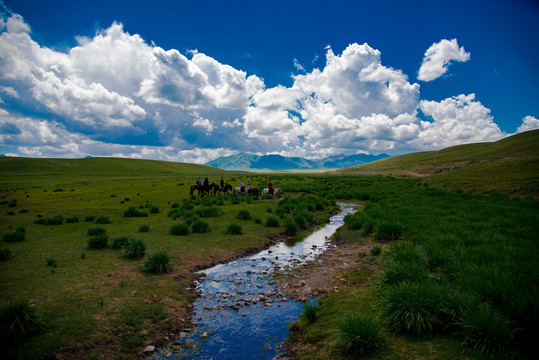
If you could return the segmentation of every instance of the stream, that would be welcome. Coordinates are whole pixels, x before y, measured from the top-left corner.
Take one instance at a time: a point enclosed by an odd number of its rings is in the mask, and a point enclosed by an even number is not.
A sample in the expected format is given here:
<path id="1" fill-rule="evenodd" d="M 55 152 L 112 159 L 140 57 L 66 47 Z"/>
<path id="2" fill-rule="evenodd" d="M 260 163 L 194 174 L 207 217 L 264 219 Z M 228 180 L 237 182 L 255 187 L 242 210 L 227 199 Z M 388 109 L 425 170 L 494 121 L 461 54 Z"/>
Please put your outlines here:
<path id="1" fill-rule="evenodd" d="M 200 295 L 194 303 L 194 311 L 193 322 L 197 327 L 188 332 L 182 332 L 179 339 L 168 347 L 158 349 L 150 359 L 275 359 L 280 353 L 282 344 L 288 337 L 288 325 L 298 319 L 303 310 L 303 303 L 287 298 L 278 291 L 277 282 L 272 275 L 277 271 L 287 271 L 313 260 L 319 255 L 331 247 L 330 238 L 344 222 L 344 216 L 356 212 L 358 207 L 352 204 L 339 203 L 341 211 L 330 218 L 329 223 L 296 243 L 280 242 L 256 254 L 200 271 L 203 276 L 197 286 Z"/>

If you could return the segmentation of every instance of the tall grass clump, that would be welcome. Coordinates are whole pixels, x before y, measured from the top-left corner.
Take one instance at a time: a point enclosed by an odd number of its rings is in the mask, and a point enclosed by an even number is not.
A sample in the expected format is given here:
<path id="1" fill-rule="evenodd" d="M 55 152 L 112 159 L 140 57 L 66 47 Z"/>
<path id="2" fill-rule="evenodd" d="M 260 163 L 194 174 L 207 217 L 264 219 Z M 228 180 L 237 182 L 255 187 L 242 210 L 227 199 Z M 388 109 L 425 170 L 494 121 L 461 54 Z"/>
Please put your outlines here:
<path id="1" fill-rule="evenodd" d="M 248 220 L 252 218 L 252 217 L 251 213 L 247 210 L 243 209 L 244 210 L 239 210 L 235 217 L 242 220 Z"/>
<path id="2" fill-rule="evenodd" d="M 103 216 L 98 216 L 94 221 L 95 224 L 110 224 L 111 222 L 111 220 L 106 216 L 101 215 Z"/>
<path id="3" fill-rule="evenodd" d="M 191 223 L 191 231 L 194 233 L 206 233 L 210 231 L 210 226 L 207 222 L 197 219 Z"/>
<path id="4" fill-rule="evenodd" d="M 422 266 L 412 262 L 392 262 L 386 266 L 381 273 L 380 278 L 380 282 L 382 286 L 390 286 L 397 285 L 402 282 L 419 283 L 426 281 L 428 279 L 429 273 L 427 269 Z"/>
<path id="5" fill-rule="evenodd" d="M 3 241 L 8 242 L 17 242 L 25 240 L 25 237 L 26 231 L 24 227 L 17 227 L 15 231 L 14 232 L 10 232 L 3 234 Z"/>
<path id="6" fill-rule="evenodd" d="M 303 304 L 303 311 L 301 317 L 306 320 L 309 324 L 315 322 L 317 318 L 318 314 L 317 315 L 318 308 L 317 304 L 313 302 L 307 302 Z"/>
<path id="7" fill-rule="evenodd" d="M 298 226 L 294 220 L 289 218 L 288 218 L 284 220 L 284 226 L 288 235 L 292 236 L 296 234 L 298 230 Z"/>
<path id="8" fill-rule="evenodd" d="M 179 223 L 172 226 L 169 232 L 172 235 L 178 235 L 176 236 L 183 235 L 188 235 L 189 233 L 189 227 L 187 224 L 183 223 Z"/>
<path id="9" fill-rule="evenodd" d="M 90 236 L 96 236 L 101 235 L 106 233 L 106 229 L 105 229 L 101 227 L 97 226 L 98 227 L 89 228 L 87 231 L 87 235 Z"/>
<path id="10" fill-rule="evenodd" d="M 199 216 L 200 217 L 217 217 L 223 215 L 223 210 L 217 207 L 213 206 L 203 206 L 199 208 L 194 210 L 195 214 Z"/>
<path id="11" fill-rule="evenodd" d="M 151 227 L 149 224 L 141 224 L 138 229 L 139 232 L 149 232 Z"/>
<path id="12" fill-rule="evenodd" d="M 9 260 L 12 256 L 12 251 L 8 248 L 4 248 L 0 249 L 0 261 L 7 260 Z"/>
<path id="13" fill-rule="evenodd" d="M 125 210 L 123 214 L 123 217 L 147 217 L 148 215 L 148 213 L 141 211 L 132 206 Z"/>
<path id="14" fill-rule="evenodd" d="M 462 329 L 461 333 L 465 340 L 465 344 L 471 347 L 475 350 L 481 353 L 486 353 L 490 354 L 504 351 L 508 347 L 513 336 L 513 331 L 508 320 L 494 311 L 488 303 L 480 303 L 477 307 L 469 308 L 465 311 L 462 318 L 458 323 Z"/>
<path id="15" fill-rule="evenodd" d="M 173 265 L 170 257 L 165 250 L 160 250 L 148 256 L 145 262 L 141 265 L 140 270 L 145 273 L 154 274 L 159 274 L 168 273 L 172 271 Z"/>
<path id="16" fill-rule="evenodd" d="M 88 248 L 93 249 L 103 249 L 107 247 L 108 243 L 108 238 L 106 234 L 102 234 L 95 236 L 91 236 L 87 241 Z"/>
<path id="17" fill-rule="evenodd" d="M 271 227 L 279 227 L 280 224 L 278 218 L 274 217 L 275 216 L 271 216 L 267 218 L 266 219 L 266 226 Z"/>
<path id="18" fill-rule="evenodd" d="M 144 256 L 147 249 L 147 246 L 142 239 L 132 239 L 122 248 L 123 258 L 135 260 L 140 259 Z"/>
<path id="19" fill-rule="evenodd" d="M 67 222 L 65 223 L 77 223 L 79 222 L 79 218 L 76 216 L 72 216 L 70 217 L 66 217 L 65 221 Z"/>
<path id="20" fill-rule="evenodd" d="M 16 300 L 4 305 L 0 309 L 0 338 L 2 343 L 8 344 L 13 341 L 17 341 L 26 337 L 41 333 L 45 329 L 45 325 L 35 305 L 31 304 L 26 300 Z"/>
<path id="21" fill-rule="evenodd" d="M 233 223 L 231 224 L 229 224 L 224 231 L 225 234 L 232 235 L 239 235 L 243 233 L 243 229 L 242 228 L 239 224 Z"/>
<path id="22" fill-rule="evenodd" d="M 111 247 L 114 249 L 121 249 L 125 247 L 133 238 L 132 237 L 124 236 L 121 236 L 114 238 L 112 241 Z"/>
<path id="23" fill-rule="evenodd" d="M 381 241 L 392 241 L 397 240 L 401 238 L 403 233 L 403 229 L 402 225 L 394 222 L 379 222 L 375 227 L 375 239 Z"/>
<path id="24" fill-rule="evenodd" d="M 384 329 L 382 324 L 376 316 L 369 314 L 349 313 L 340 319 L 334 336 L 335 346 L 344 353 L 361 357 L 380 349 L 384 348 L 385 342 L 383 337 Z"/>
<path id="25" fill-rule="evenodd" d="M 444 319 L 446 319 L 446 304 L 444 296 L 446 289 L 442 286 L 434 282 L 426 281 L 428 282 L 416 283 L 403 282 L 395 286 L 384 289 L 379 300 L 379 307 L 387 327 L 399 333 L 409 333 L 417 335 L 425 335 L 430 334 L 444 325 Z"/>

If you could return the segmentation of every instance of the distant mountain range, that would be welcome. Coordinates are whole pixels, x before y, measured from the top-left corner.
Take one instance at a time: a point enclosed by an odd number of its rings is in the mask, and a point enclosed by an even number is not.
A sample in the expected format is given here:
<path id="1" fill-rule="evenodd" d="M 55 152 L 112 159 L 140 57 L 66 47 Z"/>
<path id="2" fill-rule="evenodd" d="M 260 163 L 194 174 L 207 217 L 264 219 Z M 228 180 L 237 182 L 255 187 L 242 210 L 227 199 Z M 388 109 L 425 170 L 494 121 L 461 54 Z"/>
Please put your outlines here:
<path id="1" fill-rule="evenodd" d="M 235 155 L 220 157 L 204 164 L 226 170 L 307 170 L 330 169 L 340 168 L 354 166 L 389 157 L 389 155 L 385 154 L 374 155 L 360 154 L 351 155 L 347 156 L 342 154 L 315 160 L 310 160 L 299 157 L 287 157 L 279 155 L 258 155 L 250 153 L 239 153 Z"/>

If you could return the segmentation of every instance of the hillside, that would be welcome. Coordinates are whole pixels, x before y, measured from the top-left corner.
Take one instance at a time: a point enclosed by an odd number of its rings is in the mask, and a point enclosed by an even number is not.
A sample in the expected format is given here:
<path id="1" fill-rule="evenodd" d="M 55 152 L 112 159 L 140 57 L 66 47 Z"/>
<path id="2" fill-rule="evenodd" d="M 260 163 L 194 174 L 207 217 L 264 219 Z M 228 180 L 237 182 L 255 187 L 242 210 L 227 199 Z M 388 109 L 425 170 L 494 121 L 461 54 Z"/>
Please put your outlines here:
<path id="1" fill-rule="evenodd" d="M 145 177 L 174 176 L 199 176 L 219 174 L 226 172 L 209 166 L 202 165 L 153 160 L 118 158 L 92 158 L 70 159 L 34 158 L 12 157 L 0 157 L 0 172 L 2 176 L 2 181 L 29 181 L 36 179 L 63 177 L 74 177 L 78 178 L 138 176 Z"/>
<path id="2" fill-rule="evenodd" d="M 363 164 L 390 156 L 386 154 L 373 155 L 363 154 L 358 154 L 346 156 L 342 154 L 314 160 L 311 160 L 299 157 L 287 157 L 275 154 L 263 155 L 262 156 L 249 153 L 241 153 L 233 155 L 217 158 L 205 164 L 223 169 L 232 170 L 310 170 L 331 169 L 340 168 Z"/>
<path id="3" fill-rule="evenodd" d="M 429 183 L 443 188 L 468 190 L 476 192 L 487 193 L 499 191 L 511 194 L 539 196 L 539 130 L 533 130 L 492 142 L 458 145 L 435 151 L 429 151 L 406 154 L 380 160 L 357 167 L 348 168 L 345 172 L 351 174 L 384 174 L 429 177 Z"/>

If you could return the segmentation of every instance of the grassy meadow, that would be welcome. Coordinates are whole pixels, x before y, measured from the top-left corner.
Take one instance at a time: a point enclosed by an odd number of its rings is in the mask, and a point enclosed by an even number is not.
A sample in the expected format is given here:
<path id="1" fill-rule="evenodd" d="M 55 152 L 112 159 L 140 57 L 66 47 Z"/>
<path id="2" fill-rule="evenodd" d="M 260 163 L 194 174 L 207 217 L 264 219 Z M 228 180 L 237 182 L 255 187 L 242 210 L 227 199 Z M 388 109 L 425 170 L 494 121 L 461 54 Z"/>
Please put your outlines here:
<path id="1" fill-rule="evenodd" d="M 22 299 L 37 307 L 45 326 L 41 333 L 9 346 L 10 358 L 35 359 L 51 356 L 57 352 L 72 358 L 97 358 L 104 352 L 107 358 L 131 358 L 139 355 L 145 343 L 171 334 L 189 325 L 191 291 L 194 269 L 238 256 L 247 249 L 259 248 L 269 244 L 274 236 L 287 230 L 277 209 L 278 199 L 250 196 L 190 197 L 189 190 L 196 177 L 186 175 L 170 177 L 121 177 L 117 175 L 86 178 L 81 173 L 70 178 L 66 176 L 40 181 L 34 168 L 31 182 L 5 182 L 0 185 L 0 249 L 8 254 L 0 263 L 0 304 L 4 305 Z M 172 272 L 160 275 L 142 273 L 140 269 L 147 259 L 158 251 L 166 251 L 172 262 Z M 143 241 L 142 256 L 130 255 L 124 243 L 135 240 Z M 2 329 L 2 344 L 12 344 L 14 339 L 9 329 Z M 263 187 L 267 184 L 266 177 L 253 176 L 246 178 Z M 241 177 L 225 175 L 226 182 L 237 185 Z M 178 226 L 186 228 L 188 235 L 180 235 L 172 229 Z M 265 226 L 268 217 L 277 218 L 276 226 Z M 322 221 L 328 216 L 320 212 L 311 221 Z M 280 186 L 279 180 L 273 180 L 275 186 Z M 217 183 L 220 177 L 210 176 Z M 105 246 L 98 245 L 105 237 Z M 227 231 L 231 224 L 239 225 Z"/>
<path id="2" fill-rule="evenodd" d="M 375 267 L 359 265 L 338 293 L 328 292 L 318 299 L 318 305 L 305 307 L 308 313 L 290 327 L 295 359 L 349 359 L 364 356 L 374 359 L 460 359 L 464 358 L 527 359 L 537 352 L 539 304 L 537 258 L 539 243 L 539 201 L 533 198 L 538 191 L 533 182 L 516 191 L 506 186 L 495 192 L 484 188 L 494 182 L 483 179 L 482 167 L 469 167 L 470 175 L 481 179 L 473 193 L 464 177 L 451 178 L 451 187 L 442 185 L 456 171 L 437 174 L 443 182 L 433 182 L 434 177 L 411 178 L 374 175 L 272 174 L 273 185 L 285 189 L 284 200 L 265 197 L 225 196 L 201 199 L 188 194 L 196 175 L 207 176 L 216 183 L 221 176 L 236 187 L 242 177 L 263 189 L 269 178 L 266 174 L 227 173 L 218 169 L 171 163 L 118 159 L 82 159 L 75 160 L 25 159 L 18 166 L 16 159 L 0 159 L 3 177 L 0 181 L 0 319 L 11 319 L 13 313 L 26 314 L 29 325 L 21 331 L 2 328 L 2 343 L 11 359 L 41 359 L 59 354 L 65 358 L 138 358 L 147 344 L 157 345 L 189 324 L 193 270 L 243 254 L 248 249 L 264 247 L 279 234 L 298 236 L 326 220 L 339 200 L 365 203 L 363 210 L 346 218 L 346 225 L 337 232 L 336 241 L 370 245 L 372 251 L 356 255 Z M 514 183 L 518 188 L 520 176 L 503 172 L 504 184 Z M 534 167 L 525 175 L 533 179 Z M 99 161 L 94 167 L 84 164 Z"/>

